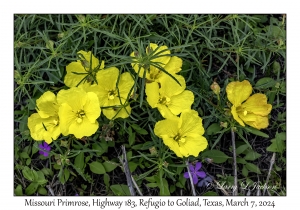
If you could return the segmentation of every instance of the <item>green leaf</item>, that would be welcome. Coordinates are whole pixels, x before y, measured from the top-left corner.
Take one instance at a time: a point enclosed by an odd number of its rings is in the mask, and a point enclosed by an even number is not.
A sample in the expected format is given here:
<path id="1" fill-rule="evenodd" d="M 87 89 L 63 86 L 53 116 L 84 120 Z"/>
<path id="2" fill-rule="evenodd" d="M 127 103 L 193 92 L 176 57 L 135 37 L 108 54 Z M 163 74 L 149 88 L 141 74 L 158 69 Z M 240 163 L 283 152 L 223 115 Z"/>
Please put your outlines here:
<path id="1" fill-rule="evenodd" d="M 22 186 L 19 184 L 14 191 L 14 194 L 17 196 L 23 196 Z"/>
<path id="2" fill-rule="evenodd" d="M 40 186 L 38 189 L 38 193 L 42 195 L 47 195 L 48 194 L 47 190 L 43 187 Z"/>
<path id="3" fill-rule="evenodd" d="M 136 124 L 132 124 L 131 127 L 138 133 L 142 135 L 147 135 L 148 133 L 146 130 L 140 127 Z"/>
<path id="4" fill-rule="evenodd" d="M 39 185 L 37 182 L 32 182 L 25 190 L 25 194 L 27 195 L 31 195 L 35 193 Z"/>
<path id="5" fill-rule="evenodd" d="M 244 164 L 242 171 L 243 176 L 246 177 L 248 176 L 248 170 Z"/>
<path id="6" fill-rule="evenodd" d="M 110 186 L 109 181 L 110 183 L 110 177 L 106 172 L 103 176 L 104 183 L 106 187 L 109 187 Z"/>
<path id="7" fill-rule="evenodd" d="M 84 163 L 85 165 L 84 160 L 84 154 L 85 153 L 81 152 L 76 156 L 74 163 L 75 167 L 81 169 L 81 171 L 84 167 Z"/>
<path id="8" fill-rule="evenodd" d="M 265 77 L 260 79 L 256 82 L 255 87 L 255 88 L 260 89 L 265 89 L 270 88 L 275 86 L 276 82 L 274 79 L 267 77 Z"/>
<path id="9" fill-rule="evenodd" d="M 116 196 L 127 196 L 131 195 L 129 189 L 127 185 L 122 185 L 116 184 L 118 185 L 111 185 L 110 188 Z"/>
<path id="10" fill-rule="evenodd" d="M 110 172 L 114 170 L 118 165 L 117 163 L 109 161 L 105 161 L 103 164 L 104 167 L 106 172 Z"/>
<path id="11" fill-rule="evenodd" d="M 158 184 L 156 183 L 147 183 L 146 186 L 152 188 L 158 187 Z"/>
<path id="12" fill-rule="evenodd" d="M 269 138 L 269 135 L 266 134 L 252 127 L 244 127 L 244 131 L 245 130 L 251 133 L 265 138 Z"/>
<path id="13" fill-rule="evenodd" d="M 99 162 L 95 161 L 89 164 L 90 168 L 91 171 L 96 174 L 102 174 L 106 173 L 104 166 Z"/>
<path id="14" fill-rule="evenodd" d="M 128 164 L 130 172 L 134 172 L 136 169 L 138 165 L 137 163 L 131 161 L 129 162 L 128 163 Z"/>
<path id="15" fill-rule="evenodd" d="M 132 146 L 134 144 L 135 140 L 135 133 L 133 133 L 131 127 L 129 127 L 129 137 L 128 142 L 129 140 L 129 145 Z"/>
<path id="16" fill-rule="evenodd" d="M 220 131 L 222 128 L 218 123 L 214 123 L 210 125 L 206 130 L 207 135 L 213 135 Z"/>
<path id="17" fill-rule="evenodd" d="M 65 184 L 68 180 L 70 176 L 70 171 L 66 168 L 64 168 L 63 173 L 59 178 L 59 179 L 62 184 Z"/>
<path id="18" fill-rule="evenodd" d="M 246 144 L 242 145 L 237 148 L 236 149 L 236 155 L 238 155 L 244 152 L 248 147 L 248 146 L 249 145 Z"/>
<path id="19" fill-rule="evenodd" d="M 204 192 L 203 196 L 217 196 L 219 195 L 215 192 L 213 191 L 209 191 L 205 193 Z"/>
<path id="20" fill-rule="evenodd" d="M 251 163 L 249 163 L 247 162 L 245 166 L 246 166 L 246 167 L 249 171 L 254 172 L 258 174 L 261 174 L 261 172 L 259 168 L 255 165 Z"/>
<path id="21" fill-rule="evenodd" d="M 284 141 L 286 140 L 286 133 L 284 132 L 280 133 L 276 133 L 275 139 L 273 139 L 271 140 L 272 144 L 268 147 L 266 149 L 267 151 L 274 152 L 283 153 L 284 149 L 285 151 L 286 146 Z"/>
<path id="22" fill-rule="evenodd" d="M 244 158 L 238 158 L 237 156 L 236 161 L 237 159 L 237 163 L 246 164 L 247 163 Z"/>
<path id="23" fill-rule="evenodd" d="M 96 154 L 99 156 L 103 155 L 102 154 L 107 152 L 108 150 L 108 146 L 106 142 L 99 142 L 101 143 L 96 143 L 92 144 L 92 148 L 93 150 L 97 150 Z"/>
<path id="24" fill-rule="evenodd" d="M 229 159 L 230 157 L 226 155 L 226 154 L 221 151 L 217 150 L 208 150 L 202 153 L 203 158 L 204 157 L 207 157 L 213 159 L 213 162 L 216 163 L 222 163 L 226 161 L 227 161 L 228 157 Z"/>
<path id="25" fill-rule="evenodd" d="M 27 166 L 31 164 L 31 158 L 27 158 L 29 159 L 26 159 L 26 164 Z"/>
<path id="26" fill-rule="evenodd" d="M 252 150 L 248 152 L 244 158 L 246 160 L 251 160 L 252 161 L 257 159 L 261 157 L 261 154 L 258 153 Z"/>
<path id="27" fill-rule="evenodd" d="M 21 158 L 25 159 L 30 158 L 27 152 L 21 152 L 20 155 Z"/>
<path id="28" fill-rule="evenodd" d="M 32 181 L 34 180 L 34 176 L 31 169 L 29 167 L 25 166 L 22 171 L 23 176 L 27 179 L 27 180 Z"/>

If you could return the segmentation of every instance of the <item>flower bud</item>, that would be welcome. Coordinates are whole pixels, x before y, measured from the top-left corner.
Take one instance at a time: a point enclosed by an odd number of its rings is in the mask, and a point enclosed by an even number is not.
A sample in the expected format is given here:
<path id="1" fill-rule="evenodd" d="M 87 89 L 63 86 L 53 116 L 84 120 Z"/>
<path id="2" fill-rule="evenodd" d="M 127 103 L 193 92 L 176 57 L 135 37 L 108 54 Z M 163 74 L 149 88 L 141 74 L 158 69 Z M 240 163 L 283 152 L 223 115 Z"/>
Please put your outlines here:
<path id="1" fill-rule="evenodd" d="M 220 87 L 217 82 L 214 81 L 210 87 L 213 92 L 217 95 L 221 94 L 220 93 Z"/>

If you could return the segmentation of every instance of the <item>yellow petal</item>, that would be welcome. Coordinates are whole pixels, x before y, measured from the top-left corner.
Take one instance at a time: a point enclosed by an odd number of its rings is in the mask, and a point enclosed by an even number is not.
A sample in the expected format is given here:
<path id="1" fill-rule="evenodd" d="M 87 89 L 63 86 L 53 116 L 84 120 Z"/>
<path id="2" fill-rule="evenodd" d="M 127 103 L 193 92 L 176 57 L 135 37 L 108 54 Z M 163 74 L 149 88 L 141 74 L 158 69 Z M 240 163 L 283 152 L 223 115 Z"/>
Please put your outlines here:
<path id="1" fill-rule="evenodd" d="M 43 133 L 45 130 L 42 124 L 42 119 L 39 115 L 38 113 L 33 113 L 28 119 L 28 127 L 30 131 L 30 134 L 33 139 L 38 141 L 39 140 L 43 140 Z"/>
<path id="2" fill-rule="evenodd" d="M 59 112 L 58 111 L 60 122 L 60 127 L 62 134 L 66 136 L 67 135 L 69 134 L 69 128 L 74 121 L 76 121 L 76 112 L 75 114 L 72 108 L 69 104 L 65 103 L 64 103 L 60 105 Z"/>
<path id="3" fill-rule="evenodd" d="M 171 77 L 168 75 L 163 75 L 159 80 L 159 81 L 161 84 L 160 92 L 161 96 L 167 96 L 170 98 L 175 95 L 177 95 L 181 93 L 185 90 L 186 86 L 185 80 L 183 76 L 179 75 L 172 75 L 179 81 L 180 85 Z"/>
<path id="4" fill-rule="evenodd" d="M 230 102 L 237 107 L 238 106 L 250 96 L 252 92 L 252 87 L 249 81 L 245 80 L 241 82 L 237 81 L 233 82 L 231 82 L 226 86 L 227 97 Z"/>
<path id="5" fill-rule="evenodd" d="M 158 104 L 157 103 L 157 107 L 159 111 L 164 118 L 169 119 L 175 117 L 177 116 L 175 115 L 171 112 L 171 111 L 166 105 Z"/>
<path id="6" fill-rule="evenodd" d="M 175 74 L 179 72 L 180 70 L 181 72 L 182 63 L 182 59 L 176 56 L 172 56 L 169 61 L 165 66 L 164 69 L 168 72 L 172 74 Z"/>
<path id="7" fill-rule="evenodd" d="M 129 117 L 129 116 L 131 113 L 131 109 L 130 105 L 125 106 L 124 108 L 118 107 L 117 108 L 117 104 L 115 108 L 109 108 L 103 109 L 103 113 L 108 119 L 112 120 L 118 118 L 125 118 Z M 120 104 L 119 106 L 121 106 Z M 124 101 L 123 102 L 124 104 Z"/>
<path id="8" fill-rule="evenodd" d="M 87 95 L 85 91 L 82 88 L 78 87 L 73 87 L 67 90 L 60 90 L 57 95 L 57 100 L 59 104 L 68 103 L 72 108 L 74 110 L 79 111 L 77 110 L 82 110 L 84 105 L 85 104 L 87 99 Z"/>
<path id="9" fill-rule="evenodd" d="M 132 77 L 129 72 L 125 72 L 120 75 L 120 79 L 118 85 L 120 95 L 119 96 L 124 99 L 127 99 L 129 93 L 131 95 L 133 93 L 133 89 L 132 88 L 134 84 L 134 81 Z"/>
<path id="10" fill-rule="evenodd" d="M 110 68 L 99 71 L 97 75 L 97 79 L 99 87 L 103 90 L 112 90 L 116 88 L 116 84 L 119 74 L 119 70 L 115 67 L 110 67 Z"/>
<path id="11" fill-rule="evenodd" d="M 272 106 L 271 104 L 267 104 L 267 98 L 265 94 L 258 93 L 251 96 L 243 103 L 241 107 L 248 112 L 252 113 L 257 115 L 266 116 L 271 112 Z"/>
<path id="12" fill-rule="evenodd" d="M 197 157 L 201 151 L 205 150 L 207 148 L 208 144 L 206 138 L 200 135 L 201 136 L 195 137 L 197 138 L 192 137 L 188 137 L 184 138 L 186 139 L 185 143 L 181 144 L 179 144 L 180 146 L 180 150 L 183 155 L 183 156 L 187 157 L 190 155 Z"/>
<path id="13" fill-rule="evenodd" d="M 251 114 L 244 115 L 240 115 L 240 117 L 245 123 L 246 124 L 259 130 L 262 129 L 267 128 L 269 124 L 268 116 L 263 116 L 252 114 Z"/>
<path id="14" fill-rule="evenodd" d="M 154 133 L 159 137 L 167 136 L 171 137 L 175 136 L 178 132 L 178 128 L 179 118 L 177 117 L 175 118 L 162 120 L 157 122 L 155 125 L 154 129 Z"/>
<path id="15" fill-rule="evenodd" d="M 170 104 L 168 104 L 168 107 L 173 114 L 176 115 L 180 114 L 183 110 L 187 109 L 191 109 L 191 105 L 193 104 L 194 100 L 194 95 L 191 91 L 187 90 L 186 90 L 181 93 L 177 95 L 172 96 L 170 102 Z"/>
<path id="16" fill-rule="evenodd" d="M 197 111 L 193 110 L 184 110 L 181 114 L 179 124 L 180 129 L 183 136 L 195 137 L 196 136 L 203 135 L 204 133 L 204 129 L 202 124 L 202 120 L 198 115 Z"/>
<path id="17" fill-rule="evenodd" d="M 174 139 L 167 136 L 163 136 L 162 138 L 165 145 L 169 147 L 177 156 L 182 158 L 183 157 L 182 150 L 179 146 L 177 142 Z"/>
<path id="18" fill-rule="evenodd" d="M 87 94 L 87 98 L 86 102 L 83 107 L 83 110 L 86 116 L 91 123 L 95 123 L 96 119 L 100 116 L 101 111 L 97 95 L 96 94 L 92 92 L 88 92 Z"/>
<path id="19" fill-rule="evenodd" d="M 240 125 L 244 127 L 245 126 L 244 122 L 240 119 L 238 112 L 237 114 L 236 106 L 234 105 L 232 105 L 231 109 L 231 113 L 233 117 Z"/>
<path id="20" fill-rule="evenodd" d="M 159 101 L 159 84 L 155 82 L 151 82 L 153 83 L 146 83 L 145 91 L 147 96 L 147 98 L 146 99 L 148 103 L 152 108 L 156 108 Z"/>
<path id="21" fill-rule="evenodd" d="M 64 82 L 66 86 L 71 87 L 75 87 L 87 76 L 87 72 L 82 65 L 80 61 L 76 61 L 78 62 L 72 62 L 66 66 L 66 70 L 67 74 L 65 75 Z M 76 73 L 80 73 L 81 74 L 74 74 Z M 75 73 L 73 73 L 74 71 Z"/>
<path id="22" fill-rule="evenodd" d="M 83 55 L 88 64 L 90 64 L 91 62 L 91 56 L 92 54 L 92 69 L 94 69 L 99 65 L 99 61 L 91 52 L 90 50 L 89 52 L 83 51 L 82 50 L 80 51 L 76 54 L 80 54 Z M 103 63 L 102 61 L 101 66 L 103 65 L 104 68 L 104 61 Z"/>
<path id="23" fill-rule="evenodd" d="M 157 65 L 164 66 L 169 62 L 170 58 L 169 53 L 170 55 L 170 51 L 169 51 L 167 46 L 158 46 L 157 44 L 151 43 L 150 42 L 150 46 L 148 46 L 146 50 L 147 54 L 151 54 L 148 52 L 153 51 L 155 51 L 154 55 L 153 53 L 154 58 L 150 60 L 153 62 L 156 62 Z"/>
<path id="24" fill-rule="evenodd" d="M 55 94 L 53 92 L 49 91 L 47 91 L 38 99 L 36 100 L 36 104 L 38 108 L 38 110 L 37 110 L 41 118 L 47 118 L 51 116 L 56 116 L 58 111 L 59 106 L 58 105 Z"/>
<path id="25" fill-rule="evenodd" d="M 90 136 L 96 132 L 99 126 L 98 122 L 96 120 L 95 123 L 91 123 L 87 118 L 83 118 L 82 120 L 83 121 L 79 123 L 75 121 L 71 124 L 69 128 L 69 132 L 70 134 L 74 134 L 76 138 L 81 138 L 85 136 Z"/>

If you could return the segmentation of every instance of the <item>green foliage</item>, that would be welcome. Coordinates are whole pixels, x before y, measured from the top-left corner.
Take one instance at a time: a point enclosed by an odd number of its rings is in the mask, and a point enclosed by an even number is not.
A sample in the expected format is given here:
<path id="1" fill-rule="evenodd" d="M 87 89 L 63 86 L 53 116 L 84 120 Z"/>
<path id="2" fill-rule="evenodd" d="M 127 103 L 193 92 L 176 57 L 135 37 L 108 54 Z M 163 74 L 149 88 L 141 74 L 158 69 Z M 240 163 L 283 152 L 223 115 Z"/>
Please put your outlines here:
<path id="1" fill-rule="evenodd" d="M 197 157 L 189 157 L 190 162 L 202 161 L 205 170 L 219 182 L 232 186 L 234 182 L 231 136 L 230 129 L 235 126 L 237 165 L 239 182 L 246 180 L 255 182 L 266 179 L 270 165 L 268 161 L 274 152 L 278 154 L 272 170 L 269 185 L 279 186 L 282 191 L 278 195 L 285 195 L 286 179 L 281 175 L 285 173 L 286 139 L 286 17 L 279 15 L 240 15 L 192 14 L 188 15 L 176 14 L 111 14 L 107 15 L 101 14 L 74 15 L 70 14 L 14 14 L 14 180 L 14 192 L 15 196 L 30 195 L 50 195 L 49 185 L 56 195 L 73 195 L 77 193 L 81 195 L 130 195 L 122 164 L 119 158 L 123 156 L 120 149 L 121 144 L 126 147 L 128 165 L 133 178 L 143 194 L 148 196 L 159 195 L 191 195 L 190 182 L 182 176 L 186 171 L 185 160 L 177 157 L 153 132 L 154 124 L 163 119 L 157 109 L 151 109 L 146 99 L 145 90 L 146 79 L 137 77 L 131 65 L 132 60 L 130 54 L 135 51 L 145 52 L 149 42 L 168 46 L 173 56 L 178 56 L 183 60 L 182 69 L 179 73 L 186 79 L 186 89 L 194 92 L 194 102 L 191 109 L 197 110 L 202 119 L 205 130 L 204 136 L 208 139 L 208 148 Z M 119 118 L 111 121 L 103 117 L 98 118 L 99 129 L 93 136 L 76 139 L 73 135 L 61 136 L 51 144 L 51 151 L 48 158 L 39 154 L 39 142 L 33 140 L 27 125 L 29 116 L 36 111 L 36 100 L 45 92 L 49 90 L 55 93 L 67 88 L 64 83 L 65 68 L 69 63 L 78 59 L 77 54 L 78 50 L 91 51 L 98 58 L 105 61 L 105 68 L 115 66 L 122 72 L 130 72 L 134 79 L 133 96 L 128 96 L 132 110 L 130 117 L 125 119 Z M 229 82 L 247 80 L 253 85 L 253 93 L 265 93 L 272 108 L 267 129 L 258 130 L 247 125 L 243 127 L 233 120 L 226 94 L 226 87 Z M 213 191 L 217 188 L 204 189 L 195 187 L 198 194 L 208 196 L 220 195 L 221 191 Z M 215 80 L 220 87 L 220 94 L 216 95 L 210 87 Z M 70 186 L 70 192 L 63 191 L 63 186 Z M 151 58 L 146 58 L 144 64 L 149 64 Z"/>

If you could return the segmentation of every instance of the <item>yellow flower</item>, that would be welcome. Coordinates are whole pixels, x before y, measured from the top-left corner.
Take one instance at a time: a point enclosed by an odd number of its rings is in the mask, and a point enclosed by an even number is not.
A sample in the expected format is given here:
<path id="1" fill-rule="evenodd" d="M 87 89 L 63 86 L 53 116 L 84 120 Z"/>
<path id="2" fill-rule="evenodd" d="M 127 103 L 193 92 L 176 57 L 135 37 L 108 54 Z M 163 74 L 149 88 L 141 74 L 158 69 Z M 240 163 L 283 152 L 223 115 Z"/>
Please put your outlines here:
<path id="1" fill-rule="evenodd" d="M 169 56 L 170 52 L 167 47 L 168 46 L 160 46 L 159 48 L 157 44 L 150 43 L 150 46 L 146 48 L 146 56 L 143 56 L 138 53 L 134 52 L 132 52 L 130 56 L 133 57 L 133 63 L 131 64 L 134 69 L 136 73 L 138 73 L 139 77 L 143 78 L 144 72 L 146 69 L 146 73 L 145 77 L 147 80 L 147 82 L 153 82 L 158 80 L 161 76 L 165 74 L 164 72 L 163 72 L 158 68 L 153 65 L 154 64 L 155 64 L 163 68 L 172 75 L 178 73 L 181 69 L 182 63 L 182 59 L 176 56 Z"/>
<path id="2" fill-rule="evenodd" d="M 96 83 L 93 78 L 96 78 L 96 75 L 99 70 L 104 68 L 104 61 L 101 62 L 101 65 L 99 65 L 99 60 L 93 55 L 92 54 L 91 51 L 87 52 L 83 51 L 79 51 L 77 54 L 79 55 L 80 59 L 75 62 L 71 62 L 70 64 L 66 66 L 66 69 L 67 73 L 64 79 L 64 82 L 66 86 L 71 87 L 75 87 L 79 85 L 86 84 L 90 85 L 94 83 Z M 91 67 L 90 69 L 90 65 L 92 65 Z M 92 59 L 90 59 L 91 57 L 92 56 Z"/>
<path id="3" fill-rule="evenodd" d="M 201 151 L 207 148 L 208 143 L 205 137 L 201 136 L 204 134 L 204 129 L 202 123 L 202 119 L 198 115 L 198 113 L 194 110 L 186 110 L 181 113 L 180 117 L 175 117 L 157 122 L 154 129 L 154 133 L 159 137 L 163 139 L 164 144 L 165 144 L 179 157 L 187 157 L 191 155 L 197 157 Z"/>
<path id="4" fill-rule="evenodd" d="M 134 85 L 134 81 L 131 75 L 127 72 L 123 73 L 119 76 L 119 71 L 116 67 L 113 67 L 100 71 L 97 76 L 98 85 L 92 85 L 88 90 L 92 91 L 96 93 L 99 99 L 99 103 L 101 107 L 105 107 L 102 110 L 104 115 L 109 119 L 122 118 L 127 118 L 131 112 L 130 104 L 129 106 L 127 99 L 129 94 L 131 95 L 130 91 Z M 117 80 L 120 76 L 119 81 Z"/>
<path id="5" fill-rule="evenodd" d="M 57 102 L 55 94 L 49 91 L 46 91 L 38 100 L 37 98 L 36 104 L 38 113 L 35 113 L 31 115 L 28 119 L 28 126 L 30 131 L 31 137 L 35 140 L 39 141 L 44 140 L 49 144 L 53 141 L 51 140 L 56 140 L 61 133 L 59 123 L 59 119 L 58 112 L 59 106 Z"/>
<path id="6" fill-rule="evenodd" d="M 76 138 L 81 138 L 85 136 L 90 136 L 96 132 L 99 126 L 97 119 L 100 115 L 101 111 L 97 95 L 92 92 L 85 92 L 82 88 L 78 87 L 73 87 L 67 90 L 62 90 L 58 92 L 57 97 L 57 101 L 61 104 L 58 112 L 60 119 L 60 123 L 61 131 L 63 135 L 74 134 Z"/>
<path id="7" fill-rule="evenodd" d="M 186 85 L 185 80 L 182 76 L 178 75 L 174 75 L 181 85 L 178 84 L 174 79 L 167 75 L 165 75 L 159 79 L 160 85 L 156 82 L 146 84 L 146 89 L 145 91 L 147 96 L 147 100 L 149 104 L 152 108 L 158 108 L 159 111 L 164 118 L 169 118 L 179 114 L 186 109 L 190 109 L 192 104 L 194 101 L 194 96 L 192 92 L 188 90 L 185 90 Z"/>
<path id="8" fill-rule="evenodd" d="M 272 106 L 271 104 L 267 104 L 267 98 L 265 94 L 257 93 L 250 96 L 252 92 L 252 87 L 249 81 L 245 80 L 241 82 L 238 81 L 229 83 L 226 88 L 227 95 L 228 99 L 232 104 L 231 111 L 233 117 L 240 125 L 244 126 L 246 124 L 257 129 L 262 129 L 268 127 L 269 124 L 268 119 L 268 114 L 271 112 Z"/>

